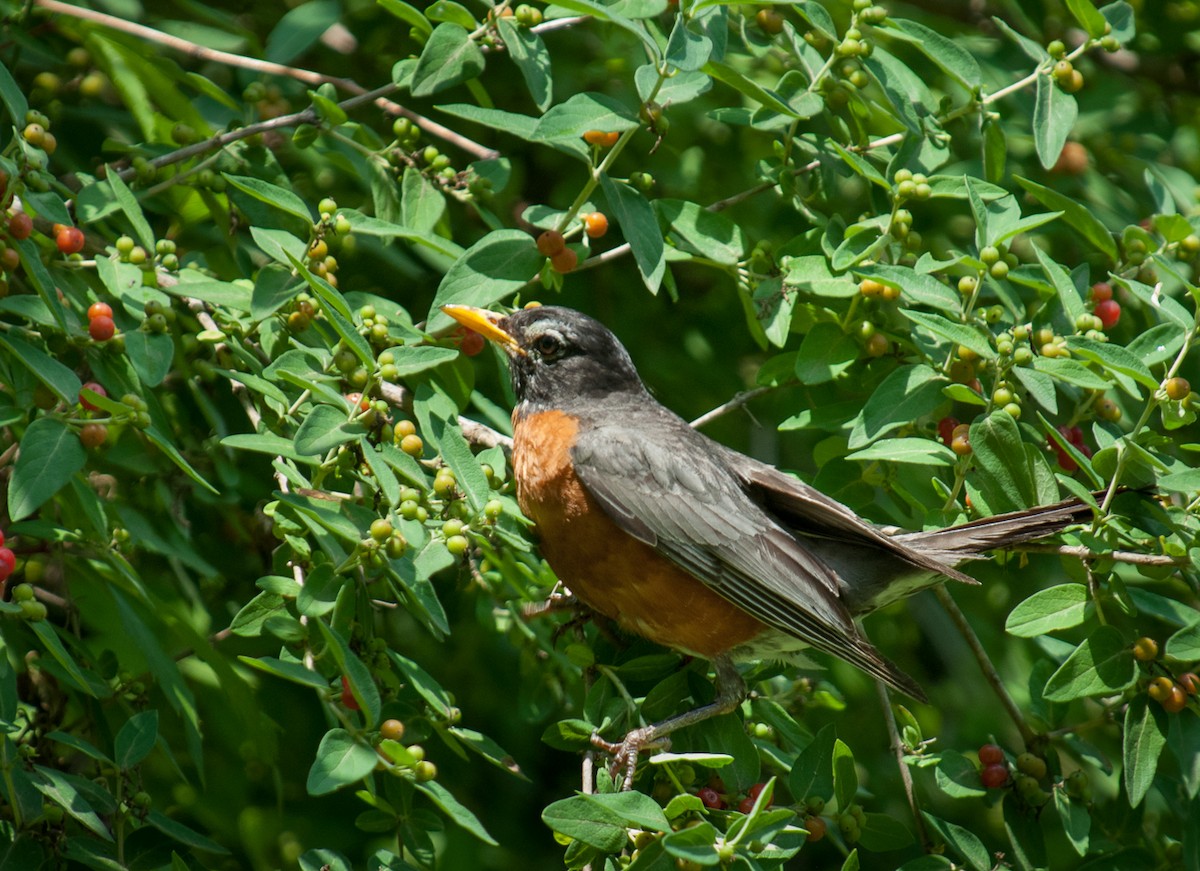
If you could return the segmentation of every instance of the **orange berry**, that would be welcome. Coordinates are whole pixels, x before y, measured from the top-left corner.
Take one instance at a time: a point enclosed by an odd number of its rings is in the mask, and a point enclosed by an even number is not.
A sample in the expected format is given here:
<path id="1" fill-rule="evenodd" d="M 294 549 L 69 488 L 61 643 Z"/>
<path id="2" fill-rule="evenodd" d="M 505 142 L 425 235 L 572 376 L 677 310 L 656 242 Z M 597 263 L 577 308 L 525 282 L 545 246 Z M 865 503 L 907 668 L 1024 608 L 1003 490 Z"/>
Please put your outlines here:
<path id="1" fill-rule="evenodd" d="M 1186 708 L 1187 698 L 1183 689 L 1177 685 L 1173 685 L 1167 697 L 1160 702 L 1165 710 L 1170 713 L 1176 713 Z"/>
<path id="2" fill-rule="evenodd" d="M 1174 682 L 1169 678 L 1164 676 L 1159 676 L 1151 680 L 1148 689 L 1148 695 L 1153 699 L 1160 702 L 1164 701 L 1171 695 L 1171 691 L 1175 686 Z"/>
<path id="3" fill-rule="evenodd" d="M 601 238 L 607 233 L 609 224 L 607 217 L 601 212 L 593 212 L 583 216 L 585 227 L 585 231 L 590 238 Z"/>
<path id="4" fill-rule="evenodd" d="M 89 320 L 102 316 L 111 318 L 113 313 L 111 306 L 103 302 L 95 302 L 88 307 L 87 314 Z"/>
<path id="5" fill-rule="evenodd" d="M 1141 637 L 1133 644 L 1133 653 L 1136 659 L 1143 662 L 1147 662 L 1152 661 L 1157 658 L 1159 650 L 1157 642 L 1153 638 L 1147 637 Z"/>

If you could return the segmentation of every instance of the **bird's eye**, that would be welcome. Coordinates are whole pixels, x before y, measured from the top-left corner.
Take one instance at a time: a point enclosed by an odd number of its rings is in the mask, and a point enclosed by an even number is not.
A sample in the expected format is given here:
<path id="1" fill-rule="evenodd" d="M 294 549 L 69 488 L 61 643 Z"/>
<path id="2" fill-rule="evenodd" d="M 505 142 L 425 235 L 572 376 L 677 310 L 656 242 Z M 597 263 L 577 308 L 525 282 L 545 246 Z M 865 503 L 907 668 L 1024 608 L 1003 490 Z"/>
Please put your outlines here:
<path id="1" fill-rule="evenodd" d="M 551 358 L 557 356 L 563 348 L 563 342 L 557 335 L 550 333 L 545 333 L 534 340 L 533 347 L 543 358 Z"/>

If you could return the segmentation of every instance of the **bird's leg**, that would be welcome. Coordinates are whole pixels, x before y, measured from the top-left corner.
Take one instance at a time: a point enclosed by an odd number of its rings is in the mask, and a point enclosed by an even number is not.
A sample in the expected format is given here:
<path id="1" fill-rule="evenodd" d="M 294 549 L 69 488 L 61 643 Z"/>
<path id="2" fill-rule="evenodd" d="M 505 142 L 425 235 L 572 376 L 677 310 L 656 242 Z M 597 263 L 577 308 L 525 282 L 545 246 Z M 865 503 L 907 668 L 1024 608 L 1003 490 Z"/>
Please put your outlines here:
<path id="1" fill-rule="evenodd" d="M 607 742 L 598 735 L 593 735 L 591 740 L 593 745 L 611 754 L 613 758 L 612 775 L 614 779 L 624 769 L 622 791 L 631 789 L 639 754 L 642 750 L 668 746 L 669 740 L 668 735 L 676 730 L 696 724 L 712 717 L 728 713 L 734 710 L 747 695 L 747 687 L 739 672 L 727 656 L 721 655 L 713 659 L 716 676 L 717 695 L 711 703 L 651 725 L 632 730 L 618 743 Z"/>

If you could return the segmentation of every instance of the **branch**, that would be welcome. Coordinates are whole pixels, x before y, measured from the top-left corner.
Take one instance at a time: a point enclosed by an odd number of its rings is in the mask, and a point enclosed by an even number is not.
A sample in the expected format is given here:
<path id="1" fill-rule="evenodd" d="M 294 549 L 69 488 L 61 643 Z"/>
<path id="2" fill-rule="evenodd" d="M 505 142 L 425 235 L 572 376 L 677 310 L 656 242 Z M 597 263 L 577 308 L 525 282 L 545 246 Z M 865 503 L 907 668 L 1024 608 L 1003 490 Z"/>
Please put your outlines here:
<path id="1" fill-rule="evenodd" d="M 369 91 L 354 80 L 208 48 L 162 31 L 96 11 L 53 0 L 34 0 L 36 6 L 53 13 L 88 21 L 162 45 L 199 60 L 214 62 L 267 74 L 285 76 L 316 86 L 327 83 L 356 96 L 370 96 L 370 101 L 389 114 L 403 116 L 410 119 L 425 131 L 457 147 L 478 159 L 498 158 L 499 152 L 475 142 L 450 129 L 382 96 L 397 86 Z"/>
<path id="2" fill-rule="evenodd" d="M 901 778 L 920 841 L 926 853 L 931 852 L 932 844 L 929 838 L 915 793 L 911 772 L 905 760 L 905 753 L 886 685 L 881 681 L 875 681 L 877 690 L 884 713 L 884 717 L 888 732 L 890 745 L 897 762 Z"/>
<path id="3" fill-rule="evenodd" d="M 730 412 L 742 407 L 755 398 L 777 389 L 781 385 L 770 385 L 758 387 L 738 393 L 731 399 L 725 403 L 709 411 L 689 423 L 694 428 L 698 428 Z"/>
<path id="4" fill-rule="evenodd" d="M 1023 552 L 1050 553 L 1079 558 L 1084 561 L 1107 559 L 1135 565 L 1184 567 L 1190 564 L 1189 557 L 1174 557 L 1167 555 L 1120 551 L 1098 553 L 1083 546 L 1027 543 L 1011 548 L 1012 551 Z"/>
<path id="5" fill-rule="evenodd" d="M 1035 736 L 1033 730 L 1027 725 L 1020 710 L 1004 686 L 1000 677 L 973 629 L 943 584 L 938 584 L 933 590 L 938 599 L 963 636 L 975 657 L 985 678 L 996 694 L 1020 732 L 1025 745 L 1029 746 Z"/>

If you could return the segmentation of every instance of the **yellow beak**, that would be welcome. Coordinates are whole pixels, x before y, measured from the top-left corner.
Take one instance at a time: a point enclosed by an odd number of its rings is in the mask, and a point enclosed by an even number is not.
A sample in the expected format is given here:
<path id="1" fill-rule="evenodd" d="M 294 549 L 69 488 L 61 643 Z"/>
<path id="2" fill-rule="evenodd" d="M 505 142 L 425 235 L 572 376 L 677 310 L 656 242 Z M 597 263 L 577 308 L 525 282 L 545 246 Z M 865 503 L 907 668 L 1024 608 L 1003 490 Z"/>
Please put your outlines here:
<path id="1" fill-rule="evenodd" d="M 483 308 L 461 305 L 443 305 L 440 310 L 465 327 L 479 334 L 502 347 L 507 353 L 524 355 L 525 351 L 520 346 L 516 339 L 497 325 L 504 319 L 504 315 Z"/>

